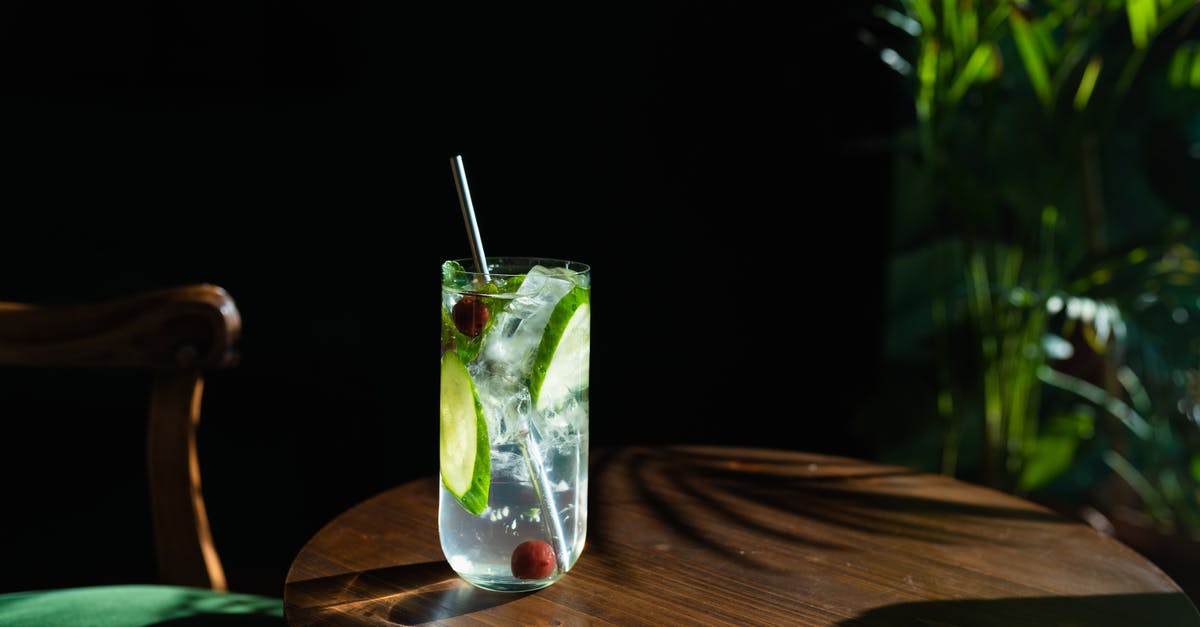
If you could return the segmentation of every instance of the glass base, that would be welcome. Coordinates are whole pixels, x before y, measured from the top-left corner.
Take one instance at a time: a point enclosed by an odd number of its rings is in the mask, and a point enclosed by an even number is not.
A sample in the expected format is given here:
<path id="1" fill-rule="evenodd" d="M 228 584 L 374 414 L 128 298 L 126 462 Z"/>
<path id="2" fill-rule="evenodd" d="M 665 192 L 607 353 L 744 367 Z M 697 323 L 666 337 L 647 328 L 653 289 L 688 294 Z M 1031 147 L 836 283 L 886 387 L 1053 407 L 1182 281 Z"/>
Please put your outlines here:
<path id="1" fill-rule="evenodd" d="M 507 577 L 473 577 L 458 572 L 459 577 L 476 587 L 486 590 L 498 592 L 511 592 L 516 593 L 533 591 L 547 587 L 560 579 L 562 575 L 556 574 L 550 578 L 531 580 L 524 580 Z"/>

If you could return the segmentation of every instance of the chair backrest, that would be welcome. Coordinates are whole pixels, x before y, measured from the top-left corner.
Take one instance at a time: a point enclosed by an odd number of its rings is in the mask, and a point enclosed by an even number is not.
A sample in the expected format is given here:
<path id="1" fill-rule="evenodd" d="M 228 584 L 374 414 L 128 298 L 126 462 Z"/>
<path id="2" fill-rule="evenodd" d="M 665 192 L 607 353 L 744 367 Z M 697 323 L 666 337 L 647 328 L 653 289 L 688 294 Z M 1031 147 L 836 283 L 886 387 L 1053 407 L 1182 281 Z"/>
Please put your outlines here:
<path id="1" fill-rule="evenodd" d="M 241 331 L 240 315 L 233 300 L 223 288 L 211 285 L 193 285 L 149 292 L 98 303 L 46 306 L 23 303 L 0 303 L 0 366 L 38 366 L 147 369 L 154 372 L 147 426 L 146 452 L 158 574 L 162 583 L 226 590 L 225 575 L 211 536 L 201 488 L 196 438 L 205 369 L 233 366 L 236 361 L 235 346 Z"/>

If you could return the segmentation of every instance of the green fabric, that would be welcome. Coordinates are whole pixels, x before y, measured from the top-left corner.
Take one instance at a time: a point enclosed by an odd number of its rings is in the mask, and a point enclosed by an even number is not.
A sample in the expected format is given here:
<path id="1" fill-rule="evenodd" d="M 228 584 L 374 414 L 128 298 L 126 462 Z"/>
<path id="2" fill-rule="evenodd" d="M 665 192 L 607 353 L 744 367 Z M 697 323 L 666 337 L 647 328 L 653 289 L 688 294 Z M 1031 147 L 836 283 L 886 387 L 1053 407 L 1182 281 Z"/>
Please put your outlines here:
<path id="1" fill-rule="evenodd" d="M 0 594 L 0 627 L 146 627 L 152 625 L 188 627 L 210 625 L 226 625 L 234 627 L 271 626 L 284 626 L 282 600 L 247 594 L 213 592 L 205 589 L 157 585 L 121 585 L 20 592 Z"/>

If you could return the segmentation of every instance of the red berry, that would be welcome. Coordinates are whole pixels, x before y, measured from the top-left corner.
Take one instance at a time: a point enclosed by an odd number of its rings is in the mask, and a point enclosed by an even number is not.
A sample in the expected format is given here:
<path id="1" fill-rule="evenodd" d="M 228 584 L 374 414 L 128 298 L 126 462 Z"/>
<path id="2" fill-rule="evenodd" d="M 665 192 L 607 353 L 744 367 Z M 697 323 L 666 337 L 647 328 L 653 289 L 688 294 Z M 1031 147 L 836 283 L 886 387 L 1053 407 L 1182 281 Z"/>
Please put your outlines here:
<path id="1" fill-rule="evenodd" d="M 485 305 L 473 296 L 466 296 L 455 304 L 452 311 L 452 315 L 456 328 L 463 334 L 469 337 L 476 337 L 483 329 L 489 317 L 489 313 Z"/>
<path id="2" fill-rule="evenodd" d="M 511 561 L 511 569 L 514 576 L 520 579 L 542 579 L 550 576 L 555 571 L 556 563 L 554 551 L 548 543 L 538 540 L 529 540 L 518 545 L 513 551 Z"/>

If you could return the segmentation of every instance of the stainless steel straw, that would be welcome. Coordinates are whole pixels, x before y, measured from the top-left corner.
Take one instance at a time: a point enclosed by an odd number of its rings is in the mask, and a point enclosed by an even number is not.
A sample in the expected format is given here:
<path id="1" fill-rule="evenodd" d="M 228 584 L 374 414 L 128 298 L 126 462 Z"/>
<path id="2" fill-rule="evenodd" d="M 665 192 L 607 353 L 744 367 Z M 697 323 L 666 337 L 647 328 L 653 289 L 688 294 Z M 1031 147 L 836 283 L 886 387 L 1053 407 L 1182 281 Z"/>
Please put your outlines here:
<path id="1" fill-rule="evenodd" d="M 477 272 L 483 275 L 485 281 L 490 283 L 491 279 L 475 215 L 464 166 L 461 155 L 456 155 L 450 160 L 459 201 L 472 249 L 472 253 Z"/>

